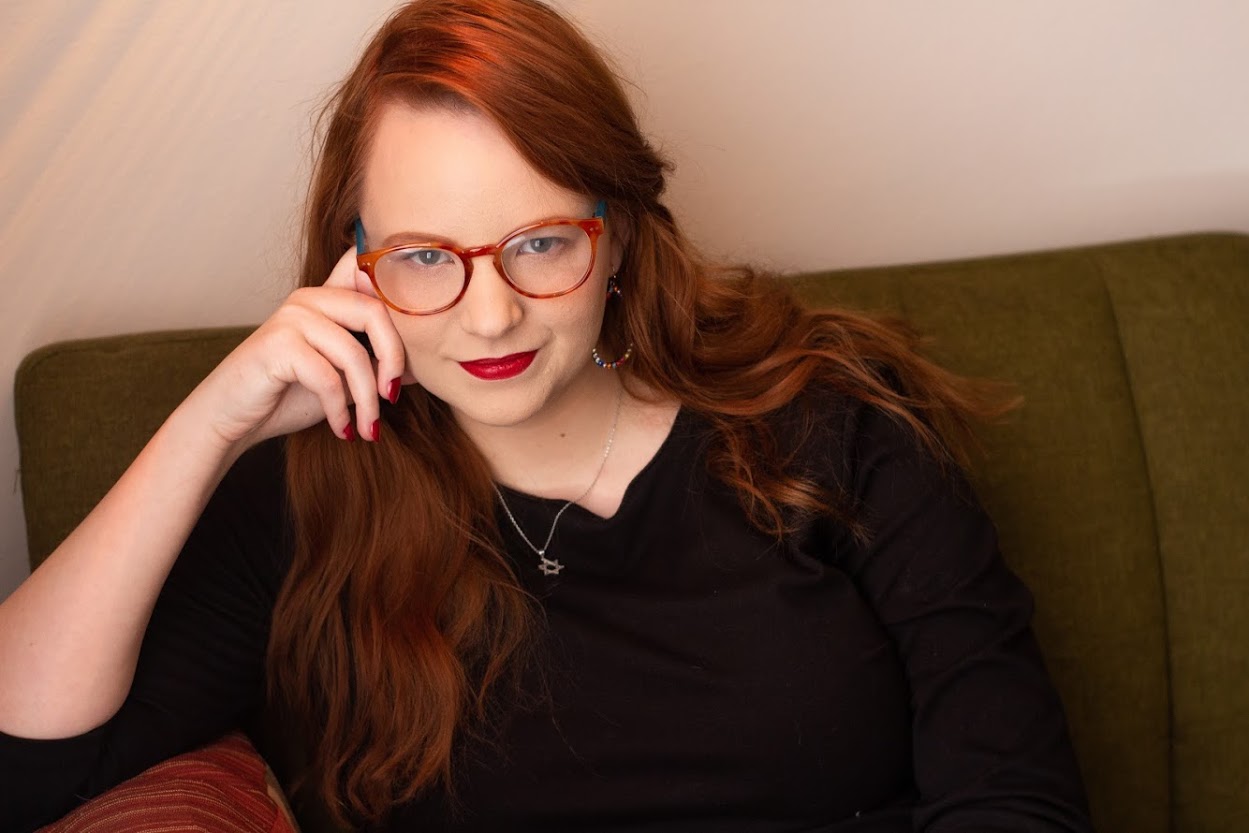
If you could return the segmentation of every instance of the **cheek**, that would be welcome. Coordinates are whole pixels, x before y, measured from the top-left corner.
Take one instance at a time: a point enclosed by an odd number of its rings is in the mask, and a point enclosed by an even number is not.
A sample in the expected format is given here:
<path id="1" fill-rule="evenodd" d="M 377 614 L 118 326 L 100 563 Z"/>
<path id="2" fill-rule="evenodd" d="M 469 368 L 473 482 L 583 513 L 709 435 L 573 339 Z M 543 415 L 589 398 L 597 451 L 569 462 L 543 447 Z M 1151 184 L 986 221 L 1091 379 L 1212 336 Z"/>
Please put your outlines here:
<path id="1" fill-rule="evenodd" d="M 605 309 L 605 279 L 597 280 L 593 279 L 576 292 L 580 297 L 559 311 L 559 327 L 566 336 L 589 348 L 597 342 L 601 330 Z"/>
<path id="2" fill-rule="evenodd" d="M 392 318 L 404 347 L 405 357 L 405 383 L 415 382 L 424 384 L 428 379 L 434 365 L 441 331 L 432 321 L 392 313 Z"/>

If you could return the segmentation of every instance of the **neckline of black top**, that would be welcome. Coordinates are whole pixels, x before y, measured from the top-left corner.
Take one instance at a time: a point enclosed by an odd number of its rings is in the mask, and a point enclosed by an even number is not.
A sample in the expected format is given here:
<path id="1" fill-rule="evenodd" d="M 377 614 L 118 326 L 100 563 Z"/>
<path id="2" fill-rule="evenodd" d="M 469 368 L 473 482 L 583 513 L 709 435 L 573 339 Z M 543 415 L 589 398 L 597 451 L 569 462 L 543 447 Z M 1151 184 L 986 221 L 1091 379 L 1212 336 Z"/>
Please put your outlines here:
<path id="1" fill-rule="evenodd" d="M 674 449 L 682 438 L 686 437 L 692 415 L 684 406 L 680 407 L 668 434 L 653 455 L 628 484 L 617 511 L 609 517 L 603 517 L 575 503 L 568 507 L 561 525 L 576 518 L 576 526 L 583 527 L 587 525 L 606 528 L 620 522 L 629 515 L 629 510 L 649 489 L 649 484 L 663 467 L 663 461 L 672 456 Z M 512 510 L 518 514 L 537 515 L 556 512 L 566 503 L 566 499 L 536 496 L 500 483 L 496 484 Z"/>

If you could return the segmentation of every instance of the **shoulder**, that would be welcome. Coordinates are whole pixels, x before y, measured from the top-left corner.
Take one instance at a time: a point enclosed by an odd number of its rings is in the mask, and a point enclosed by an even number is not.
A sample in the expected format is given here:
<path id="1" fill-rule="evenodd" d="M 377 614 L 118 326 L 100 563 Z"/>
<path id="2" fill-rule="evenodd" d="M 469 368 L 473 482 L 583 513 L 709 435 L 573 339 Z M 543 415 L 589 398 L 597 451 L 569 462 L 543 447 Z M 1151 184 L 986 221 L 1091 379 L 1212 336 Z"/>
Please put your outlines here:
<path id="1" fill-rule="evenodd" d="M 882 454 L 912 458 L 917 463 L 925 459 L 938 465 L 936 458 L 928 452 L 916 431 L 899 416 L 888 412 L 883 408 L 826 384 L 812 383 L 777 413 L 773 423 L 774 429 L 795 455 L 796 460 L 816 465 L 822 470 L 835 474 L 840 485 L 846 488 L 868 466 Z"/>
<path id="2" fill-rule="evenodd" d="M 978 518 L 983 514 L 965 471 L 950 457 L 933 451 L 907 421 L 881 407 L 828 386 L 811 385 L 779 415 L 779 426 L 793 455 L 792 473 L 814 480 L 839 501 L 838 509 L 859 525 L 868 537 L 897 518 L 916 512 L 921 507 L 933 512 L 929 520 L 946 522 L 967 512 Z"/>

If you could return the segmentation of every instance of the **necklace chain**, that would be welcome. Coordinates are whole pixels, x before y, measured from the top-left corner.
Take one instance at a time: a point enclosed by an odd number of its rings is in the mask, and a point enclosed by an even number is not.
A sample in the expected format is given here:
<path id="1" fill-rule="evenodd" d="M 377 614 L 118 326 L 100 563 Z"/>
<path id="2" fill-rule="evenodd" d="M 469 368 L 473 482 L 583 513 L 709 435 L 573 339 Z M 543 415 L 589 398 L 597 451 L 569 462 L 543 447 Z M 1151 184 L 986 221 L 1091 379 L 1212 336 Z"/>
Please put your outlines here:
<path id="1" fill-rule="evenodd" d="M 618 391 L 615 413 L 599 466 L 593 479 L 584 491 L 575 498 L 564 503 L 555 516 L 545 541 L 540 549 L 527 536 L 514 516 L 497 484 L 492 484 L 506 515 L 521 538 L 539 558 L 538 568 L 545 575 L 558 575 L 564 566 L 557 560 L 547 558 L 546 553 L 561 517 L 571 505 L 585 498 L 595 486 L 600 478 L 613 444 L 622 404 L 623 394 L 623 386 Z"/>

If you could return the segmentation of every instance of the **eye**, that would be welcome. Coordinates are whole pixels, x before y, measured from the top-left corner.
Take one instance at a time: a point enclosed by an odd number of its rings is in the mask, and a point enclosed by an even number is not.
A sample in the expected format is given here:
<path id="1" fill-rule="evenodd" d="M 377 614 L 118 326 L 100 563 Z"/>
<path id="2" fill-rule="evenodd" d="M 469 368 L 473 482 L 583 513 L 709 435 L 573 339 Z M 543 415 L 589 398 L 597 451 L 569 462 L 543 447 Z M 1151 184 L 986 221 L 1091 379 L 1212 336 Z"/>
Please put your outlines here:
<path id="1" fill-rule="evenodd" d="M 444 250 L 433 248 L 425 248 L 421 249 L 409 249 L 404 251 L 403 259 L 411 265 L 425 267 L 430 267 L 450 264 L 453 260 L 452 255 Z"/>
<path id="2" fill-rule="evenodd" d="M 566 242 L 560 237 L 555 236 L 539 237 L 529 238 L 523 241 L 518 248 L 519 254 L 547 255 L 553 253 Z"/>

